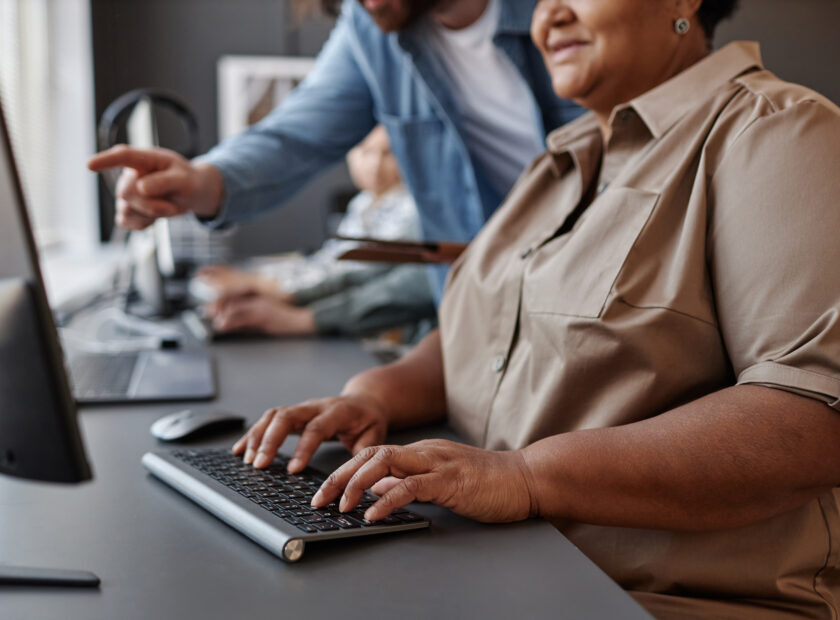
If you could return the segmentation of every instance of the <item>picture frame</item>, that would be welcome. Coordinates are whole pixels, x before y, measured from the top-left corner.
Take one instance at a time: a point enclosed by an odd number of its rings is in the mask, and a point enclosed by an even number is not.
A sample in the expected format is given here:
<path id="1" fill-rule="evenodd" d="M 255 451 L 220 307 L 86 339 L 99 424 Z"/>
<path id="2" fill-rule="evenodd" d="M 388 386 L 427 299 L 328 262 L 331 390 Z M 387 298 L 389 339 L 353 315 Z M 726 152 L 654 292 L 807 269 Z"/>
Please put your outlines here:
<path id="1" fill-rule="evenodd" d="M 219 140 L 224 139 L 239 133 L 263 118 L 283 100 L 309 74 L 315 63 L 315 58 L 306 57 L 234 55 L 225 55 L 220 58 L 217 65 L 219 113 Z"/>

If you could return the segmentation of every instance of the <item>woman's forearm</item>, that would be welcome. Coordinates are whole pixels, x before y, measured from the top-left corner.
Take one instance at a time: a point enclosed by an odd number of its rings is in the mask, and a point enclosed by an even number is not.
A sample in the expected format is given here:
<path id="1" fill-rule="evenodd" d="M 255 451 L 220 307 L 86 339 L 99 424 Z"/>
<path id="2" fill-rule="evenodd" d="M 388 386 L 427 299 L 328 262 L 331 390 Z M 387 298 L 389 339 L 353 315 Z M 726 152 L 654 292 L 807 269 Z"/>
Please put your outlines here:
<path id="1" fill-rule="evenodd" d="M 441 345 L 439 331 L 435 330 L 425 338 L 405 357 L 391 364 L 366 371 L 352 378 L 346 385 L 342 393 L 368 396 L 376 399 L 388 413 L 390 428 L 398 428 L 412 426 L 442 420 L 446 414 L 446 399 L 444 383 Z"/>
<path id="2" fill-rule="evenodd" d="M 682 530 L 698 530 L 736 527 L 790 510 L 840 483 L 840 414 L 820 402 L 779 390 L 754 386 L 736 386 L 716 393 L 650 419 L 627 426 L 562 434 L 536 442 L 522 451 L 530 477 L 533 509 L 541 516 L 603 525 Z"/>

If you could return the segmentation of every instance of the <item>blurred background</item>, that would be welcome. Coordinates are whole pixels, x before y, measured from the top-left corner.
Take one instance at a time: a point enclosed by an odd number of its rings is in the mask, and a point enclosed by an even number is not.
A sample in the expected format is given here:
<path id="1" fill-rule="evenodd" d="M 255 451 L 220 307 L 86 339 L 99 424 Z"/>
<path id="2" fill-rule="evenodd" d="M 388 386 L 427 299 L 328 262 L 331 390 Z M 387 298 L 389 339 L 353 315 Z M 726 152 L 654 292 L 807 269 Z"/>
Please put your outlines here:
<path id="1" fill-rule="evenodd" d="M 161 88 L 176 95 L 192 109 L 198 119 L 200 151 L 206 151 L 223 136 L 271 107 L 299 78 L 327 38 L 333 22 L 318 14 L 299 15 L 291 0 L 0 0 L 0 85 L 41 247 L 93 248 L 111 235 L 113 199 L 96 178 L 85 170 L 84 162 L 95 149 L 95 124 L 108 104 L 121 94 L 139 87 Z M 716 45 L 740 38 L 760 41 L 766 66 L 780 77 L 806 84 L 840 103 L 840 79 L 836 65 L 840 55 L 836 24 L 840 23 L 840 0 L 744 0 L 737 18 L 721 26 Z M 327 234 L 329 213 L 340 211 L 352 189 L 342 164 L 291 200 L 290 205 L 255 225 L 245 225 L 229 239 L 234 257 L 316 248 Z M 168 137 L 165 122 L 160 129 L 162 144 L 177 148 L 183 138 L 176 130 Z"/>

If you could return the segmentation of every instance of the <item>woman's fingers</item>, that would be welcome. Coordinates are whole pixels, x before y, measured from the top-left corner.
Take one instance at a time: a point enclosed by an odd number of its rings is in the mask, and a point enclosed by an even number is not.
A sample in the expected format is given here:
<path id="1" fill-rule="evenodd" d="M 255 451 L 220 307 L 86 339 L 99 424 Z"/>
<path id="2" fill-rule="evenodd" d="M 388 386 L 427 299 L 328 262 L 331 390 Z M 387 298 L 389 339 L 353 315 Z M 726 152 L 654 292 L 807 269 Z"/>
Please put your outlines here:
<path id="1" fill-rule="evenodd" d="M 375 484 L 370 488 L 371 492 L 380 497 L 384 496 L 389 491 L 400 482 L 400 479 L 392 476 L 387 476 Z"/>
<path id="2" fill-rule="evenodd" d="M 427 502 L 436 500 L 446 492 L 446 483 L 441 476 L 436 473 L 429 473 L 407 477 L 399 481 L 375 503 L 365 511 L 365 519 L 369 521 L 377 521 L 384 518 L 394 511 L 416 501 Z"/>
<path id="3" fill-rule="evenodd" d="M 318 415 L 320 409 L 305 405 L 281 409 L 275 414 L 259 440 L 253 442 L 253 460 L 249 461 L 246 454 L 245 463 L 253 462 L 255 468 L 263 468 L 268 466 L 273 460 L 278 450 L 288 436 L 293 432 L 298 431 L 314 417 Z"/>
<path id="4" fill-rule="evenodd" d="M 319 415 L 310 420 L 304 428 L 288 467 L 289 472 L 296 473 L 304 469 L 321 443 L 330 439 L 339 431 L 345 429 L 348 425 L 352 425 L 356 416 L 344 405 L 340 403 L 325 410 Z"/>
<path id="5" fill-rule="evenodd" d="M 312 505 L 316 507 L 327 505 L 343 493 L 340 505 L 340 510 L 348 510 L 356 506 L 365 491 L 383 478 L 391 474 L 401 477 L 428 471 L 427 459 L 421 457 L 414 448 L 395 446 L 380 446 L 365 449 L 335 471 L 327 479 L 313 498 Z"/>
<path id="6" fill-rule="evenodd" d="M 354 439 L 348 442 L 349 444 L 348 448 L 354 456 L 364 449 L 370 447 L 382 444 L 385 439 L 385 433 L 383 428 L 375 424 L 372 424 Z"/>

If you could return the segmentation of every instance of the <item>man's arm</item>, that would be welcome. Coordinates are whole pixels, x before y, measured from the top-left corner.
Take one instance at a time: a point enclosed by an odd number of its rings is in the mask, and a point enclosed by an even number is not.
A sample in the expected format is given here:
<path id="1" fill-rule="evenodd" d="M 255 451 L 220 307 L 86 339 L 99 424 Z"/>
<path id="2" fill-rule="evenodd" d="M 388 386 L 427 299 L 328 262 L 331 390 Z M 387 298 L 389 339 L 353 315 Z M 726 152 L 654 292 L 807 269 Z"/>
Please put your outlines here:
<path id="1" fill-rule="evenodd" d="M 136 149 L 120 146 L 94 156 L 88 163 L 89 169 L 98 172 L 113 168 L 124 168 L 117 191 L 117 217 L 119 225 L 133 229 L 143 229 L 159 218 L 192 212 L 213 227 L 244 219 L 282 203 L 314 176 L 342 158 L 347 151 L 364 137 L 374 125 L 373 102 L 369 87 L 356 63 L 352 43 L 353 34 L 348 13 L 340 18 L 311 75 L 278 108 L 256 127 L 226 141 L 204 156 L 190 162 L 173 151 L 165 149 Z"/>
<path id="2" fill-rule="evenodd" d="M 342 159 L 375 125 L 373 98 L 368 84 L 355 59 L 354 33 L 349 12 L 345 11 L 339 19 L 310 74 L 284 101 L 281 105 L 253 128 L 220 144 L 194 162 L 212 165 L 220 171 L 224 180 L 225 199 L 218 215 L 211 224 L 217 225 L 240 220 L 279 205 L 319 173 Z"/>

